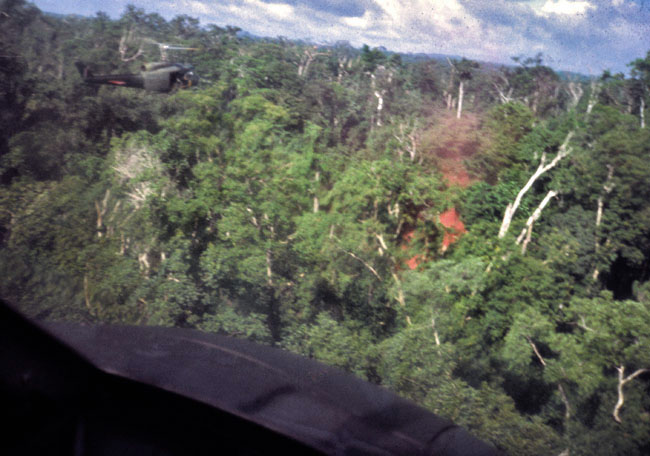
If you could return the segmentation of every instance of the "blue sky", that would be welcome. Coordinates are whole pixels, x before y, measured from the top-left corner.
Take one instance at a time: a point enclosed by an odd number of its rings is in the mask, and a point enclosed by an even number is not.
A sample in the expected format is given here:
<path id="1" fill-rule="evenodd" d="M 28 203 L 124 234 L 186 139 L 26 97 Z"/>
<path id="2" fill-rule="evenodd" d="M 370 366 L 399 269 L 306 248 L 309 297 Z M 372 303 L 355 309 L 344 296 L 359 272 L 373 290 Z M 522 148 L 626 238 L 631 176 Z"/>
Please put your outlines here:
<path id="1" fill-rule="evenodd" d="M 90 15 L 102 10 L 113 17 L 119 17 L 127 3 L 131 3 L 150 12 L 156 12 L 169 19 L 178 14 L 185 14 L 199 18 L 202 24 L 233 25 L 260 36 L 284 36 L 289 38 L 308 39 L 321 43 L 332 43 L 344 39 L 356 45 L 384 46 L 388 49 L 403 52 L 447 53 L 498 63 L 509 63 L 512 56 L 520 55 L 531 56 L 542 51 L 547 64 L 555 68 L 599 75 L 603 70 L 626 71 L 626 64 L 650 51 L 650 0 L 214 0 L 162 0 L 158 1 L 136 0 L 35 0 L 35 4 L 44 11 Z"/>

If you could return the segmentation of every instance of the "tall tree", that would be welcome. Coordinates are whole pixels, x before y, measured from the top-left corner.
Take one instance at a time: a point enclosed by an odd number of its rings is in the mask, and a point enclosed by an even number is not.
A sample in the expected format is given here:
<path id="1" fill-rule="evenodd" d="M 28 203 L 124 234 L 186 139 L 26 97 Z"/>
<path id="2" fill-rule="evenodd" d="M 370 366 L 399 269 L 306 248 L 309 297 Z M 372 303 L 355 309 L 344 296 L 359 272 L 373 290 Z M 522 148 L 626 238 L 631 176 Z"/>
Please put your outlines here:
<path id="1" fill-rule="evenodd" d="M 634 98 L 639 100 L 639 109 L 640 124 L 641 128 L 645 128 L 645 111 L 647 107 L 648 89 L 650 86 L 650 50 L 644 59 L 637 59 L 630 63 L 631 71 L 631 76 L 638 82 L 633 86 L 634 92 Z"/>
<path id="2" fill-rule="evenodd" d="M 460 61 L 456 60 L 450 62 L 455 71 L 459 80 L 458 91 L 458 95 L 457 118 L 460 119 L 462 114 L 465 87 L 465 83 L 473 78 L 473 72 L 481 66 L 477 62 L 464 58 Z"/>

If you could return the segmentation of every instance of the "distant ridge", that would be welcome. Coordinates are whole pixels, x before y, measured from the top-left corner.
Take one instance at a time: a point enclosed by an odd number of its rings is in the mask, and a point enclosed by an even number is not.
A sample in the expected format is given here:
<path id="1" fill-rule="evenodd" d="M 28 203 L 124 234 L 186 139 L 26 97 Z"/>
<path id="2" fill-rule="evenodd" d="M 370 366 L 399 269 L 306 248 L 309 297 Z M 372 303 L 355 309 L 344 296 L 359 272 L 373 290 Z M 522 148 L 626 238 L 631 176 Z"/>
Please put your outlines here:
<path id="1" fill-rule="evenodd" d="M 87 19 L 91 17 L 72 13 L 70 14 L 64 14 L 45 11 L 41 12 L 46 16 L 52 17 L 60 19 L 70 18 L 81 19 Z"/>
<path id="2" fill-rule="evenodd" d="M 389 50 L 383 46 L 378 46 L 377 49 L 389 55 L 397 54 L 400 55 L 404 63 L 414 63 L 432 60 L 447 64 L 447 60 L 461 60 L 463 56 L 451 54 L 429 53 L 402 53 Z M 559 75 L 562 80 L 571 80 L 579 82 L 588 82 L 594 79 L 595 76 L 590 76 L 575 72 L 558 70 L 552 69 Z M 304 38 L 302 39 L 288 39 L 288 41 L 305 45 L 313 45 L 325 48 L 333 48 L 339 46 L 341 42 L 333 43 L 335 44 L 318 42 L 310 38 Z M 238 37 L 255 41 L 272 41 L 280 39 L 280 37 L 263 37 L 241 29 L 237 34 Z M 516 65 L 491 62 L 479 60 L 474 60 L 480 63 L 484 70 L 489 71 L 495 71 L 503 67 L 512 68 Z M 76 14 L 65 14 L 42 11 L 44 15 L 61 19 L 69 18 L 80 19 L 88 19 L 93 17 Z M 358 52 L 360 48 L 355 47 L 348 42 L 343 42 Z"/>

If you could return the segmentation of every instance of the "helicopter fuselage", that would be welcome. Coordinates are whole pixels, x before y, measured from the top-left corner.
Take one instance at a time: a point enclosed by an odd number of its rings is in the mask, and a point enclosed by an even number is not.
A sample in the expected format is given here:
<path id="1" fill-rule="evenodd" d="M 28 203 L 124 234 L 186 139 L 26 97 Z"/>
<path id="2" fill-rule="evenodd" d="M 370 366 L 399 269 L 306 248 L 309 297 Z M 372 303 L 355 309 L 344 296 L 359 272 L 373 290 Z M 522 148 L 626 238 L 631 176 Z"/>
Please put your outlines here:
<path id="1" fill-rule="evenodd" d="M 94 75 L 87 67 L 80 63 L 76 63 L 85 83 L 92 84 L 100 84 L 138 88 L 153 92 L 165 93 L 177 89 L 184 89 L 198 85 L 199 81 L 198 75 L 195 74 L 191 65 L 176 63 L 171 63 L 159 62 L 141 66 L 143 70 L 139 73 Z"/>

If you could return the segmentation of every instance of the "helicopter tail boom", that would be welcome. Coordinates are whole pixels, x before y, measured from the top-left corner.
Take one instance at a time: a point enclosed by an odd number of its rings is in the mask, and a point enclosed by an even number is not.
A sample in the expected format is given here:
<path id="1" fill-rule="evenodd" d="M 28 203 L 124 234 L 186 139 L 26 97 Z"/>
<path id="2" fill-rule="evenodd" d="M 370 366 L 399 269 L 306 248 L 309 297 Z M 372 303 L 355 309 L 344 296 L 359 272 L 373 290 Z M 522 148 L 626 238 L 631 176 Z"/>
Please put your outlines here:
<path id="1" fill-rule="evenodd" d="M 122 86 L 138 88 L 145 88 L 144 80 L 141 74 L 105 74 L 95 75 L 88 66 L 81 62 L 75 62 L 75 65 L 80 73 L 84 82 L 87 84 L 103 84 L 117 86 Z"/>

